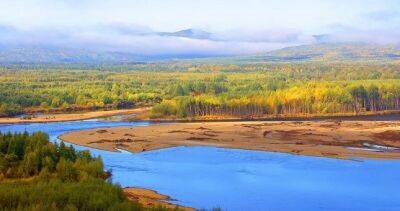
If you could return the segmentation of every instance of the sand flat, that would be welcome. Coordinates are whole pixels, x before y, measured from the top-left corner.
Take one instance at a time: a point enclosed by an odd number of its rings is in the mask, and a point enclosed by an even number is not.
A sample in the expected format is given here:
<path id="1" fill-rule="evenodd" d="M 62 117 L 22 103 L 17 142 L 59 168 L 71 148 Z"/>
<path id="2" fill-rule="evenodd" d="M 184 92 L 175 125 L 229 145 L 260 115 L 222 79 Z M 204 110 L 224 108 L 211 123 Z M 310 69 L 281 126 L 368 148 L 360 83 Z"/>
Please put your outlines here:
<path id="1" fill-rule="evenodd" d="M 101 111 L 96 111 L 80 113 L 73 113 L 51 114 L 46 114 L 31 118 L 32 119 L 26 119 L 14 117 L 8 118 L 0 118 L 0 124 L 26 123 L 33 123 L 56 122 L 70 121 L 79 120 L 84 120 L 88 119 L 104 117 L 108 117 L 118 115 L 141 114 L 149 110 L 151 108 L 136 108 L 132 109 L 111 110 Z"/>
<path id="2" fill-rule="evenodd" d="M 121 149 L 136 153 L 146 151 L 178 146 L 213 146 L 227 148 L 232 148 L 296 154 L 337 158 L 347 158 L 354 157 L 388 159 L 400 159 L 400 153 L 400 132 L 400 122 L 395 121 L 280 121 L 253 121 L 249 122 L 227 122 L 183 123 L 160 124 L 143 127 L 132 127 L 100 128 L 88 130 L 70 132 L 59 136 L 62 140 L 72 143 L 106 150 L 115 151 Z"/>
<path id="3" fill-rule="evenodd" d="M 161 194 L 155 191 L 142 188 L 131 187 L 127 188 L 122 189 L 124 193 L 128 198 L 129 200 L 136 201 L 143 205 L 145 207 L 156 207 L 160 206 L 169 208 L 173 209 L 177 207 L 181 210 L 188 211 L 194 211 L 195 209 L 174 204 L 166 201 L 167 200 L 172 200 L 169 196 Z"/>

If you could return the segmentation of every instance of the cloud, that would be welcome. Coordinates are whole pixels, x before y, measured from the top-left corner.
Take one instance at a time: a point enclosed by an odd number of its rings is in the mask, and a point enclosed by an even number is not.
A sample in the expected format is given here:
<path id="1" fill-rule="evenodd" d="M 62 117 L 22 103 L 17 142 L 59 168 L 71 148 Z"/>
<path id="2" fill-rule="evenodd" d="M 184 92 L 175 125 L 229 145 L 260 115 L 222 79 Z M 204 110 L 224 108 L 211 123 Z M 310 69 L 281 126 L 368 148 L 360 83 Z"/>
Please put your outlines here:
<path id="1" fill-rule="evenodd" d="M 262 42 L 275 43 L 306 43 L 311 41 L 311 37 L 302 33 L 301 31 L 281 28 L 277 29 L 259 30 L 241 29 L 229 30 L 215 34 L 213 38 L 216 40 L 221 40 L 251 42 L 257 42 L 264 43 Z"/>
<path id="2" fill-rule="evenodd" d="M 10 26 L 0 26 L 0 47 L 45 47 L 71 49 L 80 49 L 94 51 L 128 53 L 140 56 L 188 56 L 192 57 L 201 56 L 214 56 L 245 55 L 263 53 L 285 47 L 322 42 L 336 43 L 351 42 L 359 42 L 381 44 L 400 44 L 400 30 L 382 30 L 356 29 L 349 26 L 338 24 L 328 26 L 331 32 L 317 36 L 306 34 L 299 30 L 281 28 L 262 30 L 250 30 L 238 29 L 215 32 L 211 32 L 199 30 L 192 30 L 195 34 L 191 37 L 190 30 L 183 31 L 186 33 L 160 32 L 156 31 L 147 26 L 115 22 L 112 23 L 78 27 L 52 27 L 18 28 Z M 200 39 L 196 33 L 205 34 L 207 38 L 201 37 Z"/>
<path id="3" fill-rule="evenodd" d="M 394 20 L 399 20 L 400 16 L 400 12 L 396 10 L 378 10 L 380 11 L 376 11 L 365 14 L 365 18 L 369 20 L 376 21 L 380 21 L 387 22 L 390 20 L 391 23 Z"/>
<path id="4" fill-rule="evenodd" d="M 330 35 L 329 36 L 329 41 L 332 42 L 357 42 L 362 43 L 379 44 L 383 45 L 388 44 L 399 44 L 400 42 L 400 31 L 378 31 L 362 30 L 359 30 L 355 31 L 350 31 L 346 33 L 334 33 Z"/>
<path id="5" fill-rule="evenodd" d="M 400 29 L 396 28 L 397 29 L 360 29 L 342 25 L 338 24 L 329 26 L 332 30 L 328 33 L 314 36 L 317 42 L 334 43 L 357 43 L 378 44 L 382 45 L 391 44 L 400 44 Z"/>
<path id="6" fill-rule="evenodd" d="M 2 7 L 0 14 L 0 37 L 0 46 L 37 46 L 71 48 L 107 51 L 117 51 L 133 53 L 140 55 L 232 55 L 261 53 L 283 47 L 313 43 L 322 40 L 329 42 L 348 42 L 399 43 L 400 13 L 400 4 L 398 0 L 350 0 L 322 1 L 306 0 L 300 1 L 278 0 L 256 0 L 242 1 L 220 0 L 185 1 L 177 0 L 116 0 L 112 1 L 100 0 L 37 0 L 33 1 L 19 0 L 10 1 L 0 0 Z M 200 32 L 192 36 L 184 33 L 178 34 L 172 33 L 187 28 L 203 29 L 210 34 Z M 325 34 L 315 40 L 315 34 Z"/>
<path id="7" fill-rule="evenodd" d="M 299 39 L 300 35 L 295 33 L 270 33 L 266 32 L 241 34 L 229 35 L 233 32 L 228 32 L 212 34 L 213 38 L 207 39 L 197 39 L 188 37 L 174 36 L 169 35 L 165 36 L 145 26 L 135 25 L 129 25 L 116 23 L 105 25 L 97 25 L 89 27 L 79 28 L 52 28 L 18 29 L 11 27 L 0 27 L 0 44 L 10 46 L 36 46 L 81 49 L 100 51 L 106 51 L 131 53 L 144 56 L 168 55 L 196 55 L 203 56 L 226 55 L 239 55 L 260 53 L 285 47 L 298 44 L 304 41 Z"/>

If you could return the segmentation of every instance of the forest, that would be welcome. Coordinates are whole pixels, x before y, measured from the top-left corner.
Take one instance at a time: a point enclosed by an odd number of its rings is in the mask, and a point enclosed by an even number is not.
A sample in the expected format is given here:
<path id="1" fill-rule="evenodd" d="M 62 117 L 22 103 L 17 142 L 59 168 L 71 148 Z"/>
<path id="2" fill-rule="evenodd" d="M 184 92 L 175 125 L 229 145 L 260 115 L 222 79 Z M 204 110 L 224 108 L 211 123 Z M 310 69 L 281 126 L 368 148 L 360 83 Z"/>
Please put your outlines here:
<path id="1" fill-rule="evenodd" d="M 61 67 L 5 67 L 0 70 L 0 116 L 13 116 L 24 114 L 47 112 L 69 112 L 87 110 L 130 108 L 140 106 L 153 106 L 150 117 L 155 118 L 170 117 L 188 118 L 202 116 L 225 116 L 254 117 L 270 115 L 333 114 L 372 112 L 400 109 L 400 64 L 394 62 L 382 63 L 378 62 L 320 63 L 316 62 L 300 63 L 254 63 L 232 64 L 180 61 L 160 63 L 136 64 L 121 66 L 101 66 L 91 69 L 84 67 L 65 68 Z"/>
<path id="2" fill-rule="evenodd" d="M 121 187 L 111 183 L 108 179 L 109 175 L 105 172 L 101 157 L 92 157 L 88 151 L 77 151 L 71 146 L 67 146 L 63 143 L 58 144 L 50 143 L 47 135 L 41 132 L 37 132 L 32 134 L 26 132 L 13 134 L 9 133 L 4 134 L 0 133 L 0 209 L 3 210 L 168 210 L 162 207 L 144 208 L 138 202 L 129 201 L 123 193 Z"/>

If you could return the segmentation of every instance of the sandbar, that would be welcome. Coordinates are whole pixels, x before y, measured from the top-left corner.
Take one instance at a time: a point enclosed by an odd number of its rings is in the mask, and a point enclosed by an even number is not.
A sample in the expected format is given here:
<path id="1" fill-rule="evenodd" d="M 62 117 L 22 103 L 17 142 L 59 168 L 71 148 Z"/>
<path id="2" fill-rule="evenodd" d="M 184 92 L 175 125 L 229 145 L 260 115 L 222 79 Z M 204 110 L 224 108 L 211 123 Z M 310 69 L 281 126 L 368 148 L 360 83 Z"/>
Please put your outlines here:
<path id="1" fill-rule="evenodd" d="M 316 156 L 348 159 L 354 157 L 361 158 L 400 159 L 400 121 L 254 121 L 236 122 L 207 122 L 185 123 L 168 123 L 137 127 L 125 127 L 103 128 L 69 132 L 62 135 L 58 138 L 71 143 L 111 151 L 121 149 L 136 153 L 152 150 L 182 146 L 211 146 L 216 147 L 288 153 L 300 155 Z"/>

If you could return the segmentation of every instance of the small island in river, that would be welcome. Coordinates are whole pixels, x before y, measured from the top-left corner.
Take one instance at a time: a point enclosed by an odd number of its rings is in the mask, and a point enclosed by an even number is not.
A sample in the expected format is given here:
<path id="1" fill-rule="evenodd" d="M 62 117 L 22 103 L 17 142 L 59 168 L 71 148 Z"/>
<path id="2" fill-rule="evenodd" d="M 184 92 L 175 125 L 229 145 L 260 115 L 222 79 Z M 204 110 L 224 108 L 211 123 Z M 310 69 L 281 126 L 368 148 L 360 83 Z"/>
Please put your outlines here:
<path id="1" fill-rule="evenodd" d="M 256 121 L 252 122 L 234 122 L 180 123 L 160 124 L 141 127 L 98 128 L 94 129 L 69 132 L 58 137 L 67 142 L 99 149 L 114 151 L 121 149 L 136 153 L 146 151 L 179 146 L 209 146 L 287 153 L 312 156 L 318 156 L 347 159 L 353 157 L 385 159 L 400 159 L 400 122 L 392 121 Z"/>

